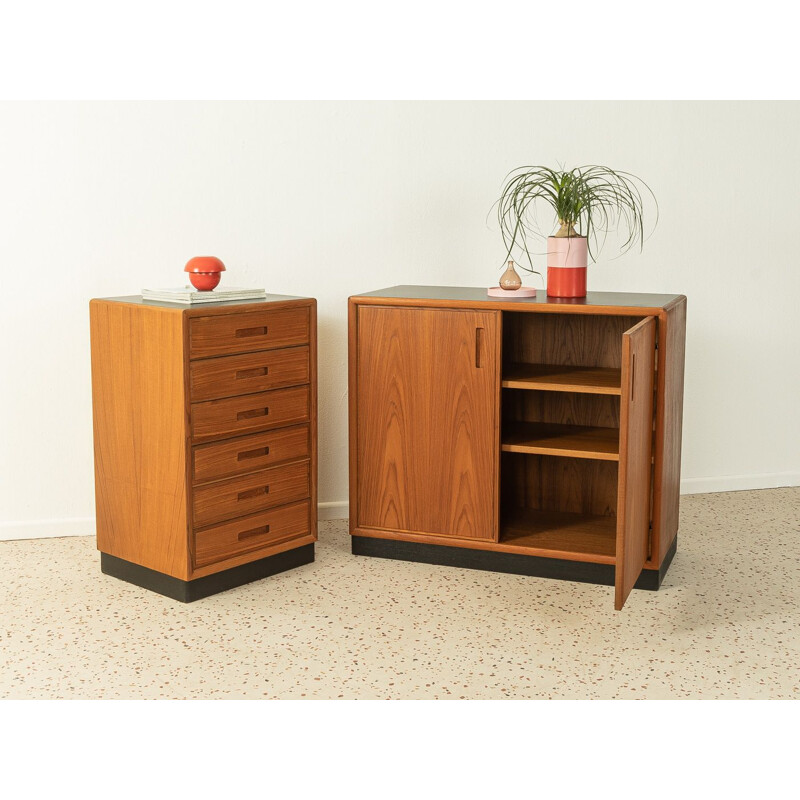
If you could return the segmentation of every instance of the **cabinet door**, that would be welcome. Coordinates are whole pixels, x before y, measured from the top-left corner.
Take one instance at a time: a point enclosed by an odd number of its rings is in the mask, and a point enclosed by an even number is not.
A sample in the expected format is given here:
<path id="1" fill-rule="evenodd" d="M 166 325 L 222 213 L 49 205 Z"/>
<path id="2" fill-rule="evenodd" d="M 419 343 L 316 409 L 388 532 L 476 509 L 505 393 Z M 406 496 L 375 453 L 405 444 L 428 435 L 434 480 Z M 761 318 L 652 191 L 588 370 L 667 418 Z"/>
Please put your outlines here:
<path id="1" fill-rule="evenodd" d="M 646 561 L 650 523 L 651 477 L 652 464 L 654 363 L 655 347 L 655 319 L 648 317 L 623 334 L 620 415 L 619 476 L 617 512 L 615 591 L 615 609 L 620 610 L 637 580 Z"/>
<path id="2" fill-rule="evenodd" d="M 496 541 L 498 524 L 497 500 L 499 368 L 498 364 L 499 312 L 359 306 L 357 322 L 357 526 Z"/>

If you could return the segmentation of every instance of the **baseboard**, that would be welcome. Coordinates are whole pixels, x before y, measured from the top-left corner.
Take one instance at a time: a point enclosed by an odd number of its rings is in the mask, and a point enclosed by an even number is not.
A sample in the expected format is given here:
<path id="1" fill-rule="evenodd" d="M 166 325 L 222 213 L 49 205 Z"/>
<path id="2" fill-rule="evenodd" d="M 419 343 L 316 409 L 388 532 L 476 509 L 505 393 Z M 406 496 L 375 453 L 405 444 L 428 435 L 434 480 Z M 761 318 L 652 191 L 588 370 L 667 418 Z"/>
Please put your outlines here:
<path id="1" fill-rule="evenodd" d="M 681 480 L 681 494 L 693 494 L 764 489 L 800 486 L 800 472 L 786 472 L 756 475 L 726 476 L 707 478 L 689 478 Z M 90 517 L 74 518 L 20 522 L 0 522 L 0 540 L 12 540 L 94 535 L 95 531 L 95 517 Z M 349 503 L 345 501 L 330 501 L 318 503 L 318 517 L 320 521 L 339 519 L 347 519 L 349 515 Z"/>
<path id="2" fill-rule="evenodd" d="M 7 522 L 0 522 L 0 540 L 13 540 L 95 535 L 95 517 L 80 517 L 76 518 Z"/>
<path id="3" fill-rule="evenodd" d="M 95 517 L 90 517 L 73 518 L 16 522 L 0 522 L 0 541 L 7 540 L 15 540 L 95 535 Z M 318 517 L 320 521 L 336 519 L 348 519 L 349 505 L 348 501 L 318 503 Z"/>
<path id="4" fill-rule="evenodd" d="M 345 519 L 349 518 L 349 501 L 334 501 L 332 502 L 322 502 L 318 504 L 318 518 L 320 521 L 338 519 Z"/>
<path id="5" fill-rule="evenodd" d="M 765 489 L 800 486 L 800 472 L 785 472 L 764 474 L 710 477 L 706 478 L 687 478 L 681 480 L 681 494 L 693 494 Z"/>

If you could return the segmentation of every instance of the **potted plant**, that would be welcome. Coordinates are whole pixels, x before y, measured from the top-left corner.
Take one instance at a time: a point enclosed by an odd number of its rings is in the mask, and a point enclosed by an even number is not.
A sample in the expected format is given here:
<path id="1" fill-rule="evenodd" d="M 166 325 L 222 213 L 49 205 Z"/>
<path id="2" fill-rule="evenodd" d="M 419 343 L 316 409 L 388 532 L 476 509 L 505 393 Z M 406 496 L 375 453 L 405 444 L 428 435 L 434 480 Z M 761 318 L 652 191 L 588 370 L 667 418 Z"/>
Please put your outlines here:
<path id="1" fill-rule="evenodd" d="M 523 251 L 530 265 L 530 273 L 541 274 L 534 270 L 527 237 L 547 238 L 547 295 L 555 297 L 584 297 L 586 293 L 586 274 L 589 255 L 595 262 L 595 254 L 613 225 L 622 226 L 627 237 L 621 247 L 621 254 L 643 241 L 644 198 L 640 185 L 655 203 L 655 197 L 647 184 L 632 174 L 600 166 L 588 165 L 568 170 L 555 170 L 542 166 L 522 167 L 510 172 L 497 204 L 498 218 L 506 250 L 505 262 L 509 259 L 515 247 Z M 541 202 L 551 207 L 560 226 L 554 234 L 546 237 L 539 228 L 534 212 Z M 656 222 L 659 211 L 656 202 Z"/>

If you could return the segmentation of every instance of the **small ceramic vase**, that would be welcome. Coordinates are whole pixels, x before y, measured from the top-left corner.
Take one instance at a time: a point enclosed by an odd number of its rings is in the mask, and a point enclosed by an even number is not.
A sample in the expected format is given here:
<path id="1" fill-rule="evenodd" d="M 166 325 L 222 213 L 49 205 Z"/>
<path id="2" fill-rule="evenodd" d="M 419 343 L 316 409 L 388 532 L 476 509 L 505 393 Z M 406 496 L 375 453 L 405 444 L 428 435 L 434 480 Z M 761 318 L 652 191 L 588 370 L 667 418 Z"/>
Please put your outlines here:
<path id="1" fill-rule="evenodd" d="M 208 256 L 203 256 L 190 259 L 183 270 L 189 274 L 189 279 L 192 285 L 199 291 L 211 291 L 219 284 L 221 277 L 221 272 L 226 269 L 222 261 L 216 257 Z"/>
<path id="2" fill-rule="evenodd" d="M 507 290 L 517 290 L 523 285 L 520 277 L 514 269 L 514 262 L 510 260 L 506 270 L 501 277 L 499 284 L 502 289 Z"/>

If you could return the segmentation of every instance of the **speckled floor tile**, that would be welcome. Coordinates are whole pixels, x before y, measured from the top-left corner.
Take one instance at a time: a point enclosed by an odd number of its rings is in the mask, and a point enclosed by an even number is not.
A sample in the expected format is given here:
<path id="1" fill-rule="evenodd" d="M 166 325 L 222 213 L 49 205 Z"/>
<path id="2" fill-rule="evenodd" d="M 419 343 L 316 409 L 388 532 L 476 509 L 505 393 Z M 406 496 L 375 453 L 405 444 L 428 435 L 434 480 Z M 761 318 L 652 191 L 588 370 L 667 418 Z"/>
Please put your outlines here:
<path id="1" fill-rule="evenodd" d="M 780 489 L 682 497 L 678 552 L 659 592 L 633 591 L 623 612 L 613 612 L 613 588 L 608 587 L 351 556 L 345 520 L 322 523 L 315 563 L 186 606 L 101 574 L 93 537 L 0 542 L 0 698 L 396 698 L 400 699 L 599 698 L 800 698 L 800 488 Z"/>

